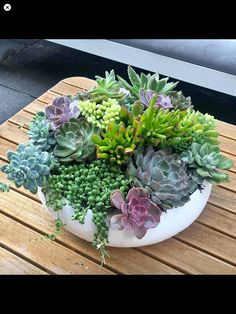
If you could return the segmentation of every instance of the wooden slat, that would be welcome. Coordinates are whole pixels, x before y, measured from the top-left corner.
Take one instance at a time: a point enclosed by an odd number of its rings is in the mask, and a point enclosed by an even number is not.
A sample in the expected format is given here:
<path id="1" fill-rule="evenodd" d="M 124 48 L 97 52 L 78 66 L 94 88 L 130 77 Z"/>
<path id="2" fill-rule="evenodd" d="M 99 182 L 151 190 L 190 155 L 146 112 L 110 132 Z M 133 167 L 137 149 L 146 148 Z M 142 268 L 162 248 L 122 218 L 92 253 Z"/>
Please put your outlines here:
<path id="1" fill-rule="evenodd" d="M 40 111 L 44 111 L 46 106 L 47 106 L 47 104 L 43 102 L 36 100 L 35 100 L 23 109 L 25 111 L 27 111 L 33 114 L 35 114 Z"/>
<path id="2" fill-rule="evenodd" d="M 23 128 L 20 129 L 15 125 L 11 123 L 7 122 L 6 122 L 0 126 L 0 137 L 4 138 L 2 139 L 7 139 L 14 143 L 27 143 L 28 141 L 28 136 L 27 134 L 28 130 Z"/>
<path id="3" fill-rule="evenodd" d="M 59 83 L 55 85 L 55 86 L 50 89 L 52 92 L 57 93 L 60 95 L 74 95 L 78 93 L 81 89 L 77 87 L 63 83 L 64 82 L 59 82 Z"/>
<path id="4" fill-rule="evenodd" d="M 234 193 L 232 192 L 217 186 L 212 187 L 212 191 L 208 201 L 209 202 L 212 204 L 227 210 L 233 213 L 236 213 L 236 193 Z"/>
<path id="5" fill-rule="evenodd" d="M 236 141 L 222 136 L 219 136 L 220 148 L 221 150 L 225 152 L 236 156 Z"/>
<path id="6" fill-rule="evenodd" d="M 236 238 L 236 215 L 223 210 L 212 205 L 208 203 L 205 208 L 201 214 L 198 218 L 197 221 L 220 232 L 222 232 L 226 234 L 235 238 Z"/>
<path id="7" fill-rule="evenodd" d="M 8 274 L 12 275 L 17 274 L 29 274 L 33 275 L 40 274 L 46 274 L 48 273 L 44 271 L 24 260 L 13 254 L 7 250 L 4 249 L 0 247 L 0 274 Z"/>
<path id="8" fill-rule="evenodd" d="M 234 239 L 230 237 L 205 226 L 201 224 L 195 222 L 189 227 L 177 235 L 176 238 L 181 240 L 188 244 L 189 244 L 210 254 L 228 262 L 236 266 L 236 243 Z"/>
<path id="9" fill-rule="evenodd" d="M 9 121 L 16 124 L 20 126 L 26 127 L 28 128 L 31 121 L 32 121 L 33 115 L 29 113 L 22 110 L 20 111 L 10 118 Z"/>
<path id="10" fill-rule="evenodd" d="M 59 96 L 59 94 L 55 93 L 53 93 L 53 92 L 49 90 L 49 91 L 46 92 L 37 98 L 37 100 L 43 102 L 47 104 L 51 103 L 55 98 Z"/>
<path id="11" fill-rule="evenodd" d="M 1 212 L 16 218 L 23 223 L 34 228 L 44 234 L 52 233 L 54 230 L 54 222 L 50 215 L 39 203 L 31 201 L 17 192 L 11 191 L 8 193 L 3 193 L 0 202 L 0 210 Z M 119 270 L 119 272 L 127 274 L 137 273 L 150 274 L 175 274 L 180 273 L 174 269 L 136 251 L 132 249 L 123 249 L 109 248 L 111 258 L 107 258 L 107 264 L 110 268 Z M 90 257 L 98 263 L 100 263 L 100 256 L 98 251 L 89 243 L 78 238 L 79 237 L 74 236 L 68 232 L 65 231 L 56 238 L 62 243 L 76 251 L 78 250 L 85 255 Z M 12 202 L 8 202 L 10 198 Z"/>
<path id="12" fill-rule="evenodd" d="M 200 251 L 173 238 L 167 240 L 157 244 L 144 247 L 137 249 L 140 251 L 151 256 L 160 258 L 172 265 L 174 265 L 181 270 L 186 272 L 189 274 L 236 274 L 236 267 Z"/>
<path id="13" fill-rule="evenodd" d="M 34 263 L 39 265 L 43 268 L 52 273 L 59 274 L 112 274 L 107 269 L 103 268 L 91 261 L 55 242 L 42 239 L 42 236 L 36 232 L 17 222 L 9 218 L 4 215 L 0 214 L 0 242 L 5 248 L 9 248 L 14 252 L 16 252 Z"/>
<path id="14" fill-rule="evenodd" d="M 236 126 L 227 123 L 222 121 L 216 120 L 216 122 L 217 128 L 220 133 L 220 134 L 233 139 L 235 140 L 236 138 Z"/>
<path id="15" fill-rule="evenodd" d="M 90 79 L 83 77 L 71 77 L 63 80 L 64 83 L 67 83 L 75 86 L 76 87 L 87 90 L 88 89 L 89 89 L 96 85 L 96 84 L 95 80 Z"/>
<path id="16" fill-rule="evenodd" d="M 15 150 L 17 146 L 17 145 L 8 141 L 4 139 L 0 138 L 0 158 L 2 158 L 6 159 L 6 154 L 8 150 Z"/>
<path id="17" fill-rule="evenodd" d="M 230 181 L 226 183 L 222 183 L 219 185 L 229 190 L 234 192 L 235 194 L 236 192 L 236 173 L 234 173 L 230 171 L 225 171 L 225 173 L 227 173 L 229 175 Z"/>

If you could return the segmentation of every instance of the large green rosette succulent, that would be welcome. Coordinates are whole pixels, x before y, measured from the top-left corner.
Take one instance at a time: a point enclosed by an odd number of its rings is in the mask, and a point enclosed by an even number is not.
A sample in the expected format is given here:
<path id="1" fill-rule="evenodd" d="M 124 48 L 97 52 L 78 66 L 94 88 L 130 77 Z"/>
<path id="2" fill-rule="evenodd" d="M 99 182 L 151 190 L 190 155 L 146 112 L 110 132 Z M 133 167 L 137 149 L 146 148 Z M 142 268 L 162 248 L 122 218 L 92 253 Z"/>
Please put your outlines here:
<path id="1" fill-rule="evenodd" d="M 91 158 L 94 154 L 95 150 L 95 146 L 92 141 L 92 136 L 96 131 L 94 126 L 86 121 L 83 117 L 78 119 L 71 119 L 69 122 L 65 123 L 55 135 L 56 140 L 57 144 L 54 150 L 54 155 L 59 158 L 60 163 L 68 163 L 74 161 L 78 162 L 82 162 L 86 160 Z"/>
<path id="2" fill-rule="evenodd" d="M 192 191 L 192 184 L 193 182 L 187 171 L 187 168 L 184 162 L 180 160 L 179 156 L 177 154 L 173 154 L 170 149 L 164 149 L 156 151 L 151 147 L 146 148 L 148 149 L 140 148 L 135 152 L 127 168 L 127 173 L 135 179 L 133 181 L 135 186 L 144 188 L 149 194 L 153 202 L 158 205 L 163 209 L 167 209 L 182 206 L 191 199 L 189 197 Z"/>

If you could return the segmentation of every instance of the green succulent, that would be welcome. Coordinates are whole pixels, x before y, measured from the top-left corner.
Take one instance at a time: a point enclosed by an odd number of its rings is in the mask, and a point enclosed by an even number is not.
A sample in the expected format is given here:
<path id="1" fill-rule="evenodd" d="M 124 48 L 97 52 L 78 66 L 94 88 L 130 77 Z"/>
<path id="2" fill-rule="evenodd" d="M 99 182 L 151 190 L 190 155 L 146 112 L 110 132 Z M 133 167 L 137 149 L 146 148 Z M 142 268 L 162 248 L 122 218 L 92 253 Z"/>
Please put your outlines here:
<path id="1" fill-rule="evenodd" d="M 93 125 L 89 123 L 83 118 L 76 119 L 72 118 L 70 121 L 64 124 L 55 135 L 56 141 L 57 143 L 54 149 L 54 155 L 59 158 L 61 163 L 67 163 L 73 161 L 82 162 L 92 157 L 95 151 L 95 146 L 92 141 L 92 135 L 96 131 Z"/>
<path id="2" fill-rule="evenodd" d="M 33 118 L 29 126 L 29 130 L 28 134 L 29 138 L 29 143 L 33 144 L 38 150 L 45 151 L 50 151 L 52 148 L 56 143 L 55 137 L 53 132 L 50 132 L 50 125 L 47 121 L 44 112 L 38 112 Z"/>
<path id="3" fill-rule="evenodd" d="M 1 181 L 0 182 L 0 192 L 9 192 L 9 185 Z"/>
<path id="4" fill-rule="evenodd" d="M 106 129 L 109 122 L 114 121 L 119 121 L 119 115 L 121 108 L 116 99 L 112 99 L 110 98 L 106 100 L 104 100 L 98 104 L 89 100 L 85 101 L 79 101 L 79 107 L 82 114 L 82 115 L 86 117 L 87 121 L 91 123 L 97 127 L 101 129 Z"/>
<path id="5" fill-rule="evenodd" d="M 195 142 L 193 142 L 189 151 L 182 152 L 180 156 L 181 160 L 185 162 L 191 168 L 195 168 L 198 175 L 211 183 L 215 183 L 218 184 L 222 182 L 228 182 L 229 178 L 228 174 L 219 171 L 216 169 L 229 169 L 233 166 L 233 162 L 229 159 L 224 156 L 220 154 L 219 146 L 206 143 L 202 145 Z"/>
<path id="6" fill-rule="evenodd" d="M 165 94 L 163 95 L 168 95 L 175 94 L 174 88 L 175 88 L 178 83 L 179 82 L 171 83 L 167 83 L 168 79 L 168 78 L 159 79 L 159 75 L 160 74 L 156 73 L 152 75 L 150 74 L 146 75 L 143 73 L 139 76 L 134 70 L 131 66 L 128 66 L 128 74 L 130 81 L 132 85 L 131 85 L 125 81 L 122 77 L 118 76 L 117 76 L 122 87 L 123 87 L 129 91 L 130 91 L 131 95 L 135 96 L 139 100 L 141 88 L 145 90 L 149 89 L 155 91 L 158 95 Z"/>
<path id="7" fill-rule="evenodd" d="M 42 186 L 46 184 L 46 180 L 50 173 L 50 171 L 55 165 L 55 161 L 51 153 L 45 152 L 41 152 L 35 148 L 32 144 L 24 145 L 25 144 L 20 144 L 15 152 L 8 150 L 7 157 L 11 164 L 2 165 L 0 170 L 7 174 L 7 178 L 13 182 L 14 182 L 17 188 L 22 186 L 26 189 L 35 194 L 37 194 L 38 186 Z"/>
<path id="8" fill-rule="evenodd" d="M 171 96 L 171 103 L 174 107 L 176 111 L 176 109 L 185 110 L 189 108 L 193 108 L 193 105 L 191 103 L 191 98 L 190 96 L 186 97 L 183 95 L 182 91 L 178 91 L 174 96 Z"/>
<path id="9" fill-rule="evenodd" d="M 115 99 L 120 102 L 124 100 L 126 98 L 126 94 L 120 89 L 120 86 L 118 81 L 116 81 L 115 76 L 114 70 L 113 71 L 112 69 L 110 73 L 106 71 L 105 74 L 105 78 L 98 76 L 95 77 L 96 79 L 97 86 L 93 87 L 89 92 L 89 93 L 91 97 L 91 101 L 98 102 L 103 101 L 101 100 L 106 100 L 109 98 Z"/>
<path id="10" fill-rule="evenodd" d="M 168 146 L 170 139 L 172 143 L 177 143 L 183 140 L 181 137 L 181 133 L 177 130 L 175 131 L 176 127 L 184 117 L 186 115 L 186 111 L 164 109 L 154 105 L 156 99 L 155 95 L 152 99 L 150 104 L 147 110 L 142 114 L 140 122 L 141 131 L 140 131 L 146 143 L 150 144 L 154 146 L 164 147 Z"/>
<path id="11" fill-rule="evenodd" d="M 107 159 L 111 162 L 120 165 L 126 164 L 130 157 L 133 153 L 137 145 L 141 143 L 141 139 L 138 133 L 138 128 L 131 126 L 126 127 L 125 123 L 121 121 L 118 125 L 114 122 L 110 122 L 106 131 L 101 134 L 100 136 L 95 134 L 93 136 L 93 141 L 96 145 L 97 151 L 97 158 Z"/>
<path id="12" fill-rule="evenodd" d="M 133 181 L 135 186 L 144 188 L 149 194 L 153 202 L 159 205 L 163 210 L 175 207 L 182 206 L 191 199 L 189 197 L 192 191 L 192 178 L 188 176 L 187 168 L 184 162 L 180 160 L 179 156 L 177 154 L 173 154 L 170 149 L 163 149 L 156 151 L 151 147 L 145 149 L 141 148 L 136 151 L 128 165 L 127 169 L 127 173 L 134 178 Z"/>
<path id="13" fill-rule="evenodd" d="M 216 122 L 213 116 L 189 109 L 187 109 L 187 114 L 179 122 L 174 129 L 174 132 L 181 137 L 181 141 L 177 142 L 173 142 L 171 138 L 168 142 L 168 145 L 172 146 L 178 153 L 189 149 L 192 142 L 196 142 L 202 145 L 205 143 L 216 145 L 218 144 L 218 139 L 219 134 L 216 130 Z"/>

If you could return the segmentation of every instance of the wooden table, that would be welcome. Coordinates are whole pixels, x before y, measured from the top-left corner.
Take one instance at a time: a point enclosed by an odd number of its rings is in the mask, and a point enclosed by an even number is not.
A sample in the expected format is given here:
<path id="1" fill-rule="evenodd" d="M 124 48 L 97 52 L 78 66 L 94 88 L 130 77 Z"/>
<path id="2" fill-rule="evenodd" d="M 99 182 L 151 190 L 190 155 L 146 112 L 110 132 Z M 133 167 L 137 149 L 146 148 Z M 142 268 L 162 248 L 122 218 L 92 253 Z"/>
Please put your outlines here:
<path id="1" fill-rule="evenodd" d="M 0 274 L 7 274 L 236 274 L 236 140 L 236 127 L 232 125 L 218 121 L 218 129 L 220 133 L 221 147 L 223 154 L 233 159 L 235 163 L 234 168 L 229 171 L 231 182 L 213 188 L 208 204 L 198 219 L 188 228 L 174 237 L 161 243 L 141 248 L 125 249 L 109 248 L 111 259 L 107 258 L 107 265 L 101 268 L 99 253 L 90 243 L 80 239 L 65 231 L 53 242 L 44 238 L 44 235 L 54 231 L 54 223 L 50 215 L 42 206 L 38 197 L 23 189 L 17 189 L 12 185 L 9 193 L 0 193 Z M 45 106 L 57 96 L 61 95 L 74 94 L 81 90 L 89 89 L 95 82 L 85 78 L 73 77 L 60 82 L 11 118 L 0 126 L 0 161 L 6 162 L 6 150 L 15 149 L 18 144 L 27 142 L 27 134 L 29 123 L 36 112 L 44 110 Z M 4 174 L 0 173 L 0 180 L 9 183 Z"/>

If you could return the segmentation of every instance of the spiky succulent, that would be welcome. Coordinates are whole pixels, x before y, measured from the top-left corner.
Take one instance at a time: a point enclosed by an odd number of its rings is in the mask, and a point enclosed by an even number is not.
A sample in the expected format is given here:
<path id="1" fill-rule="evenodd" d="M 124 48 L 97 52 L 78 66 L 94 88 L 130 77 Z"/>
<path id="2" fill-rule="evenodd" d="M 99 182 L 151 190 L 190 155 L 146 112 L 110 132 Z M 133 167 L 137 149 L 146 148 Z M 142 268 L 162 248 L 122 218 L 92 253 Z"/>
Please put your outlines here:
<path id="1" fill-rule="evenodd" d="M 216 169 L 229 169 L 233 166 L 233 162 L 229 159 L 221 154 L 218 145 L 214 145 L 206 143 L 203 145 L 193 142 L 189 151 L 183 152 L 180 156 L 181 160 L 188 164 L 190 168 L 195 168 L 198 175 L 211 183 L 216 183 L 218 184 L 222 182 L 227 182 L 229 179 L 228 174 L 219 171 Z"/>
<path id="2" fill-rule="evenodd" d="M 116 81 L 115 76 L 114 70 L 110 70 L 112 71 L 110 73 L 106 71 L 105 74 L 105 78 L 98 76 L 95 77 L 96 79 L 97 86 L 93 87 L 89 92 L 89 93 L 91 97 L 91 101 L 99 102 L 103 100 L 107 100 L 109 98 L 115 99 L 120 102 L 124 100 L 126 97 L 126 93 L 121 89 L 118 81 Z"/>
<path id="3" fill-rule="evenodd" d="M 71 102 L 71 101 L 68 97 L 64 96 L 60 97 L 58 97 L 53 100 L 52 104 L 48 105 L 45 109 L 45 113 L 48 120 L 50 124 L 52 129 L 55 130 L 61 127 L 64 123 L 68 122 L 71 118 L 76 118 L 79 116 L 80 112 L 78 106 L 77 107 L 78 101 L 76 100 Z"/>
<path id="4" fill-rule="evenodd" d="M 92 135 L 96 131 L 93 125 L 89 123 L 82 117 L 78 119 L 71 119 L 70 122 L 65 123 L 55 135 L 56 141 L 57 143 L 54 149 L 54 155 L 59 158 L 61 163 L 67 163 L 73 161 L 81 162 L 91 158 L 95 151 L 95 146 L 92 141 Z"/>
<path id="5" fill-rule="evenodd" d="M 111 227 L 121 230 L 126 229 L 134 232 L 135 236 L 139 239 L 144 237 L 148 229 L 156 227 L 160 221 L 161 212 L 160 208 L 149 199 L 148 195 L 145 190 L 141 188 L 137 188 L 133 187 L 128 193 L 126 199 L 125 198 L 123 193 L 120 189 L 114 190 L 111 194 L 111 202 L 113 206 L 120 210 L 121 210 L 122 214 L 118 214 L 111 217 L 110 223 Z"/>
<path id="6" fill-rule="evenodd" d="M 189 108 L 193 108 L 192 101 L 191 103 L 191 98 L 190 96 L 186 97 L 183 95 L 182 91 L 178 91 L 174 96 L 171 96 L 171 102 L 175 109 L 185 110 Z"/>
<path id="7" fill-rule="evenodd" d="M 41 152 L 37 150 L 34 146 L 30 144 L 26 145 L 24 144 L 20 144 L 15 152 L 8 150 L 7 157 L 11 164 L 2 165 L 0 170 L 7 174 L 7 178 L 13 182 L 14 182 L 17 188 L 22 186 L 26 189 L 35 194 L 38 190 L 38 186 L 42 186 L 46 184 L 46 180 L 50 173 L 50 171 L 55 165 L 55 161 L 53 157 L 50 153 L 46 152 Z"/>
<path id="8" fill-rule="evenodd" d="M 173 143 L 181 141 L 180 133 L 178 129 L 178 132 L 174 131 L 175 128 L 180 122 L 186 114 L 186 111 L 164 109 L 157 106 L 154 106 L 156 102 L 156 98 L 154 95 L 147 110 L 143 113 L 141 117 L 140 124 L 141 129 L 140 131 L 146 143 L 152 144 L 154 146 L 164 147 L 167 146 L 167 140 L 171 138 Z"/>
<path id="9" fill-rule="evenodd" d="M 134 154 L 127 168 L 127 173 L 133 177 L 135 186 L 144 188 L 149 194 L 153 202 L 162 208 L 167 209 L 175 207 L 182 206 L 189 201 L 189 197 L 191 188 L 191 181 L 188 176 L 187 172 L 187 168 L 183 161 L 182 162 L 177 154 L 172 154 L 170 149 L 163 149 L 155 152 L 151 146 L 145 149 L 143 148 L 138 149 Z"/>
<path id="10" fill-rule="evenodd" d="M 54 136 L 54 132 L 50 132 L 50 125 L 48 121 L 46 119 L 45 113 L 43 112 L 38 112 L 33 118 L 29 126 L 29 130 L 28 135 L 30 140 L 28 141 L 32 144 L 39 150 L 44 151 L 48 151 L 55 145 L 56 141 Z"/>
<path id="11" fill-rule="evenodd" d="M 93 135 L 93 141 L 96 145 L 97 151 L 97 158 L 107 159 L 111 162 L 120 165 L 126 164 L 138 144 L 141 143 L 141 138 L 139 137 L 138 130 L 132 126 L 125 127 L 127 126 L 122 121 L 118 124 L 114 122 L 110 122 L 106 131 L 99 136 L 98 134 Z"/>
<path id="12" fill-rule="evenodd" d="M 109 122 L 114 121 L 119 121 L 119 115 L 121 108 L 116 99 L 112 99 L 110 98 L 106 100 L 104 100 L 100 103 L 93 102 L 89 100 L 85 101 L 79 101 L 79 107 L 82 114 L 82 115 L 86 117 L 87 121 L 93 124 L 97 127 L 101 129 L 106 129 Z"/>
<path id="13" fill-rule="evenodd" d="M 124 80 L 124 79 L 119 76 L 117 76 L 120 82 L 121 86 L 125 88 L 130 91 L 131 95 L 135 96 L 138 100 L 140 96 L 140 92 L 142 89 L 147 90 L 149 89 L 155 92 L 159 95 L 163 94 L 164 95 L 168 95 L 175 94 L 174 88 L 175 88 L 178 83 L 179 82 L 171 83 L 167 83 L 168 79 L 168 78 L 159 79 L 159 75 L 160 74 L 156 73 L 152 75 L 150 74 L 146 75 L 143 73 L 139 76 L 134 70 L 130 65 L 128 68 L 128 74 L 130 81 L 132 85 L 131 85 Z"/>

